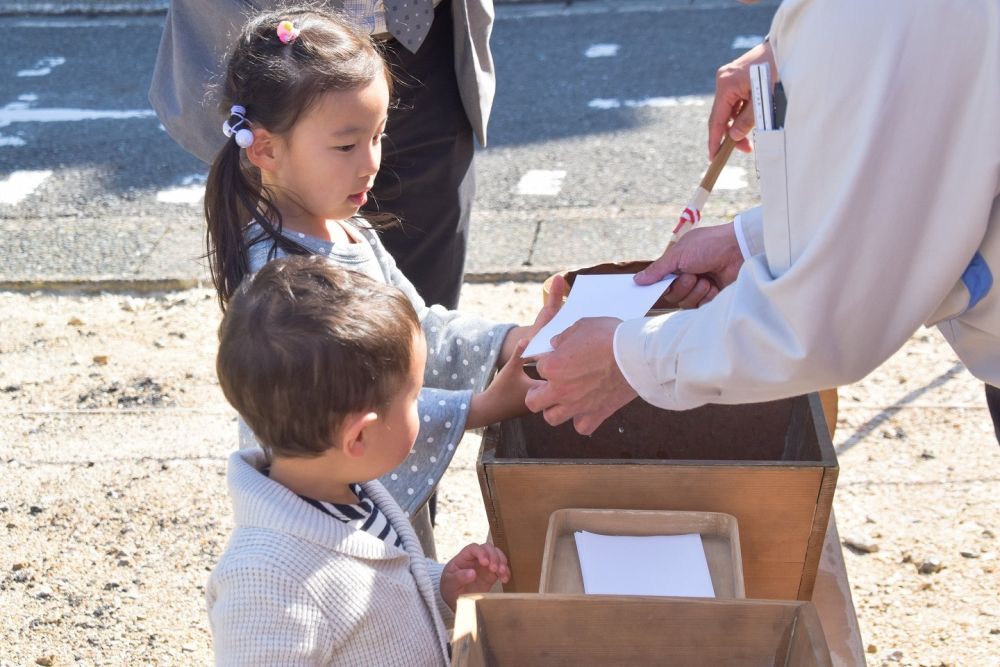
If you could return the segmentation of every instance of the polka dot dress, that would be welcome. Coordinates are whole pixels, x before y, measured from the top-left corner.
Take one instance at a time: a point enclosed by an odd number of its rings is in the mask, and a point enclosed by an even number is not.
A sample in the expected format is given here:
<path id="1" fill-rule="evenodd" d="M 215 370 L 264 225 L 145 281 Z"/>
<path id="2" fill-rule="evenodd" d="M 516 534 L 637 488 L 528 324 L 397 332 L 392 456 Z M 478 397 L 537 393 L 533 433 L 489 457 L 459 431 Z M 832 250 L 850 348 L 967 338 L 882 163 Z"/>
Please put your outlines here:
<path id="1" fill-rule="evenodd" d="M 472 392 L 424 388 L 418 399 L 418 410 L 421 416 L 419 433 L 408 457 L 398 468 L 379 479 L 405 510 L 414 513 L 428 499 L 440 480 L 452 459 L 457 445 L 463 436 Z"/>

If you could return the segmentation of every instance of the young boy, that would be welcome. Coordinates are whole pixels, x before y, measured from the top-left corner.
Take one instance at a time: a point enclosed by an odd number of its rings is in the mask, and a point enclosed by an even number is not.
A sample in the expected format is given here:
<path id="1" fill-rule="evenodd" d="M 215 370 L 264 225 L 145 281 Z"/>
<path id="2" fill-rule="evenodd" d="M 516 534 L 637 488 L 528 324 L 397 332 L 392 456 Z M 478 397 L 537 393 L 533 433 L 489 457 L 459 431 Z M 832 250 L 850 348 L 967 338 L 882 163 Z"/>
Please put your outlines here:
<path id="1" fill-rule="evenodd" d="M 206 592 L 217 665 L 447 665 L 449 658 L 445 619 L 451 620 L 458 594 L 485 591 L 509 577 L 505 555 L 491 545 L 468 545 L 445 567 L 426 559 L 402 510 L 376 478 L 395 468 L 408 456 L 419 427 L 418 400 L 427 349 L 417 317 L 407 298 L 397 289 L 332 265 L 322 257 L 292 257 L 270 262 L 242 287 L 231 301 L 221 326 L 217 369 L 223 393 L 257 435 L 265 449 L 240 450 L 229 458 L 228 483 L 233 503 L 235 529 L 224 554 L 210 576 Z M 522 369 L 506 367 L 499 376 Z"/>

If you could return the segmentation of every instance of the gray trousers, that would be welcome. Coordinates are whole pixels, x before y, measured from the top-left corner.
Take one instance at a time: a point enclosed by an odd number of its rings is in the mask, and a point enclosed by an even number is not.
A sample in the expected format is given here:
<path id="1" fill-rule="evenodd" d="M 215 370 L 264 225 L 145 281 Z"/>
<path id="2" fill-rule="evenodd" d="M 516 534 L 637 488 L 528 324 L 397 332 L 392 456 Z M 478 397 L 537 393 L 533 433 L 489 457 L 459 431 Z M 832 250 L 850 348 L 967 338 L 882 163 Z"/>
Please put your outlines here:
<path id="1" fill-rule="evenodd" d="M 395 91 L 396 104 L 390 108 L 382 161 L 366 210 L 391 213 L 401 218 L 401 225 L 382 230 L 381 238 L 403 273 L 413 284 L 428 305 L 440 304 L 452 310 L 457 306 L 464 270 L 470 213 L 475 192 L 473 132 L 461 101 L 454 63 L 454 43 L 450 2 L 445 0 L 436 9 L 430 32 L 415 55 L 393 40 L 386 43 L 386 58 L 396 76 Z"/>

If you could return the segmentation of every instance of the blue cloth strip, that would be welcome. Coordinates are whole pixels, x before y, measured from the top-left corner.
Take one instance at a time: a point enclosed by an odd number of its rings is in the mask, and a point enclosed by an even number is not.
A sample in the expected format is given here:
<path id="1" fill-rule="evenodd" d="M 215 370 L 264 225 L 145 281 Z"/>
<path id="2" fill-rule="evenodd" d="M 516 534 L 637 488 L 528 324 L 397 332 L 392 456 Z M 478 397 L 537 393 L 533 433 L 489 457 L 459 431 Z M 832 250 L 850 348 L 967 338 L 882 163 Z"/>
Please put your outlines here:
<path id="1" fill-rule="evenodd" d="M 990 269 L 982 255 L 978 251 L 962 275 L 962 280 L 970 294 L 970 299 L 966 310 L 971 310 L 991 289 L 993 282 L 993 278 Z"/>

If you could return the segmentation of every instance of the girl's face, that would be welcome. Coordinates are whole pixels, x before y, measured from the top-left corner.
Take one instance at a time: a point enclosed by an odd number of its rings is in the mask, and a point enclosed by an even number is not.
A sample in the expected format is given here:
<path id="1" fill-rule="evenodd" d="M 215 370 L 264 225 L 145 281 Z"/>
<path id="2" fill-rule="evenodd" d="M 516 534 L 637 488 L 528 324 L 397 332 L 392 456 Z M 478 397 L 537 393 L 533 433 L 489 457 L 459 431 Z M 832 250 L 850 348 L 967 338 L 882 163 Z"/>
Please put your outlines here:
<path id="1" fill-rule="evenodd" d="M 286 135 L 274 138 L 273 157 L 261 170 L 263 184 L 270 187 L 286 228 L 307 233 L 325 227 L 326 220 L 342 220 L 353 216 L 366 202 L 380 164 L 382 134 L 385 128 L 389 98 L 388 86 L 384 78 L 379 77 L 368 85 L 357 89 L 325 93 L 296 123 Z"/>

